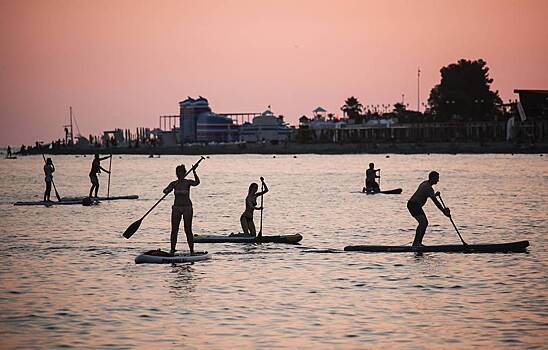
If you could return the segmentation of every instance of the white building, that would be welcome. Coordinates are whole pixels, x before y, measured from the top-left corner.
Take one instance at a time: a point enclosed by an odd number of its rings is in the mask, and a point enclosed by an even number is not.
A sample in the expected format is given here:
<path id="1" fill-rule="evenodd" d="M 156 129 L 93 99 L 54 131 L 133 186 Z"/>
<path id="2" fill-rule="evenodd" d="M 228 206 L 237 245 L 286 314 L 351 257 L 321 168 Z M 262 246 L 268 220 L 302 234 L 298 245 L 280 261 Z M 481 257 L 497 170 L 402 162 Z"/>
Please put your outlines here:
<path id="1" fill-rule="evenodd" d="M 257 142 L 257 143 L 265 141 L 286 141 L 289 139 L 290 129 L 287 124 L 283 122 L 283 117 L 276 117 L 269 108 L 259 116 L 254 118 L 251 123 L 244 123 L 240 130 L 240 140 L 246 142 Z"/>

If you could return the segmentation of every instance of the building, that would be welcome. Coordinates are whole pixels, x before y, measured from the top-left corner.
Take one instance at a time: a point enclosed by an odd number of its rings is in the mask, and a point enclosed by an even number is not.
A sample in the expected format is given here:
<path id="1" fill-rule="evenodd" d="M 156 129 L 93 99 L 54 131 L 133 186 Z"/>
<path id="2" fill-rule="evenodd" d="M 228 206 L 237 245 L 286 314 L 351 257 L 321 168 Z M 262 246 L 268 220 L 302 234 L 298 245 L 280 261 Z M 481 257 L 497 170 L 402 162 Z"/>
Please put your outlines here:
<path id="1" fill-rule="evenodd" d="M 522 106 L 519 111 L 523 120 L 527 117 L 539 120 L 541 119 L 548 120 L 548 90 L 534 90 L 516 89 L 513 91 L 519 95 L 519 102 Z"/>
<path id="2" fill-rule="evenodd" d="M 252 123 L 244 123 L 240 130 L 240 140 L 247 142 L 261 142 L 265 141 L 272 142 L 289 141 L 290 129 L 286 123 L 284 123 L 282 116 L 278 117 L 275 116 L 269 108 L 259 116 L 253 118 Z"/>
<path id="3" fill-rule="evenodd" d="M 235 124 L 231 118 L 212 112 L 207 99 L 201 96 L 196 99 L 189 97 L 179 103 L 180 109 L 180 118 L 179 139 L 181 143 L 206 142 L 230 142 L 238 140 L 239 136 L 239 126 Z"/>

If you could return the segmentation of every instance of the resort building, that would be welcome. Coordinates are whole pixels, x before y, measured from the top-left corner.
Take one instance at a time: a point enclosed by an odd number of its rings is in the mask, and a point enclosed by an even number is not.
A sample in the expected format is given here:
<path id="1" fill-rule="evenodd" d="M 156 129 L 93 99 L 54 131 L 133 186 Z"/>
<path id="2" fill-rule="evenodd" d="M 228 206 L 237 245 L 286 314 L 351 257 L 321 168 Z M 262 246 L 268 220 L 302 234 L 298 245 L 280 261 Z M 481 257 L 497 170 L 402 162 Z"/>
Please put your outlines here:
<path id="1" fill-rule="evenodd" d="M 179 103 L 180 109 L 180 118 L 179 141 L 182 143 L 205 142 L 230 142 L 237 141 L 239 137 L 239 126 L 235 124 L 231 118 L 212 112 L 207 99 L 201 96 L 196 99 L 190 97 Z"/>
<path id="2" fill-rule="evenodd" d="M 259 116 L 253 118 L 252 123 L 245 122 L 240 129 L 240 140 L 246 142 L 257 143 L 265 141 L 266 142 L 278 142 L 289 141 L 290 129 L 288 126 L 283 120 L 283 116 L 276 117 L 269 108 Z"/>

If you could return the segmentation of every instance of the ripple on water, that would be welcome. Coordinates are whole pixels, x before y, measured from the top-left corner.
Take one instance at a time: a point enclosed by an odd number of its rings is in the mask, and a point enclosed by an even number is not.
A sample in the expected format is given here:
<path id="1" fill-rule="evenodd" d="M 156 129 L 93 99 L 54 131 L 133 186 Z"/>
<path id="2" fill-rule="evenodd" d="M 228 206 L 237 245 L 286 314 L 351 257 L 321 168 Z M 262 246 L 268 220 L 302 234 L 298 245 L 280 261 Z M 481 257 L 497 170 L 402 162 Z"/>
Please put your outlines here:
<path id="1" fill-rule="evenodd" d="M 271 191 L 264 197 L 263 232 L 303 234 L 304 239 L 299 246 L 273 245 L 203 244 L 197 248 L 214 253 L 211 261 L 189 265 L 134 265 L 134 257 L 142 251 L 158 248 L 169 249 L 170 203 L 164 200 L 143 222 L 137 233 L 127 241 L 120 234 L 153 205 L 172 176 L 175 164 L 192 164 L 196 157 L 181 155 L 151 159 L 127 155 L 112 161 L 118 175 L 111 178 L 111 194 L 140 194 L 141 200 L 104 203 L 94 207 L 12 207 L 12 201 L 34 198 L 43 191 L 39 165 L 41 157 L 23 157 L 12 170 L 0 161 L 0 213 L 1 255 L 0 325 L 4 331 L 3 344 L 24 344 L 33 338 L 35 347 L 128 349 L 142 347 L 206 349 L 229 348 L 307 349 L 408 348 L 410 343 L 425 348 L 545 348 L 547 326 L 546 265 L 547 257 L 548 182 L 546 157 L 523 155 L 429 155 L 346 155 L 336 156 L 300 155 L 297 159 L 279 155 L 213 156 L 198 169 L 203 183 L 192 189 L 195 234 L 237 233 L 244 199 L 249 183 L 265 175 Z M 532 243 L 529 254 L 361 254 L 342 251 L 346 244 L 410 244 L 416 223 L 408 214 L 404 203 L 429 169 L 438 169 L 443 177 L 435 189 L 443 192 L 465 241 L 472 243 L 528 239 Z M 89 157 L 55 156 L 57 168 L 56 181 L 65 194 L 77 195 L 88 190 Z M 363 165 L 372 161 L 383 169 L 383 185 L 405 188 L 402 196 L 366 196 L 350 193 L 362 189 Z M 430 203 L 425 206 L 431 224 L 424 241 L 428 244 L 459 244 L 451 224 Z M 520 176 L 507 176 L 508 169 L 520 169 Z M 178 248 L 185 248 L 183 233 Z"/>

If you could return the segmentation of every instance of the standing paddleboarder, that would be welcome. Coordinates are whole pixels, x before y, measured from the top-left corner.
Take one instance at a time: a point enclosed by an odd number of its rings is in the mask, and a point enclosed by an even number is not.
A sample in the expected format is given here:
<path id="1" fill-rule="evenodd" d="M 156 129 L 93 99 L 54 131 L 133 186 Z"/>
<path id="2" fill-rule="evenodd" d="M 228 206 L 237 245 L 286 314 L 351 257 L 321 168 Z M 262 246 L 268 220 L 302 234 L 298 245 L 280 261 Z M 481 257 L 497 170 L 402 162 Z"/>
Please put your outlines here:
<path id="1" fill-rule="evenodd" d="M 416 191 L 409 200 L 407 204 L 407 207 L 411 215 L 417 220 L 418 224 L 415 237 L 413 242 L 413 246 L 423 246 L 422 241 L 428 225 L 428 221 L 425 213 L 422 208 L 426 204 L 428 197 L 432 200 L 439 210 L 443 212 L 445 216 L 450 217 L 450 210 L 442 205 L 437 199 L 432 185 L 439 183 L 439 173 L 435 171 L 431 171 L 428 176 L 428 180 L 422 182 L 418 187 Z"/>
<path id="2" fill-rule="evenodd" d="M 256 228 L 253 219 L 253 214 L 254 210 L 261 210 L 263 207 L 257 207 L 257 198 L 267 193 L 269 190 L 265 182 L 263 177 L 260 177 L 261 182 L 264 187 L 264 191 L 258 192 L 258 183 L 251 183 L 248 190 L 248 193 L 245 200 L 245 210 L 240 219 L 241 224 L 243 232 L 243 236 L 256 236 Z"/>
<path id="3" fill-rule="evenodd" d="M 53 176 L 53 172 L 55 171 L 55 167 L 54 166 L 51 158 L 47 158 L 46 163 L 43 168 L 45 176 L 45 180 L 46 186 L 43 201 L 46 202 L 51 202 L 50 198 L 50 194 L 52 186 Z"/>
<path id="4" fill-rule="evenodd" d="M 374 163 L 369 163 L 369 167 L 366 171 L 365 186 L 362 192 L 373 193 L 380 192 L 380 187 L 378 183 L 376 181 L 377 178 L 380 178 L 380 174 L 376 174 L 382 169 L 374 169 Z"/>
<path id="5" fill-rule="evenodd" d="M 98 174 L 102 171 L 101 170 L 109 174 L 110 174 L 110 172 L 102 167 L 101 168 L 100 162 L 107 159 L 112 157 L 112 155 L 106 156 L 102 158 L 99 157 L 99 154 L 95 154 L 92 162 L 92 166 L 89 174 L 90 180 L 92 185 L 89 192 L 89 196 L 91 199 L 93 190 L 95 192 L 95 196 L 97 199 L 98 195 L 99 185 L 99 180 L 97 174 Z"/>
<path id="6" fill-rule="evenodd" d="M 178 179 L 170 183 L 163 191 L 166 195 L 173 190 L 175 196 L 171 216 L 171 234 L 170 238 L 171 244 L 170 254 L 175 254 L 178 235 L 181 219 L 182 218 L 184 222 L 184 229 L 191 255 L 194 255 L 194 245 L 192 229 L 193 209 L 192 203 L 190 199 L 190 187 L 199 185 L 200 182 L 195 166 L 192 170 L 194 176 L 194 180 L 185 179 L 186 169 L 184 165 L 180 165 L 176 167 L 176 175 Z"/>

